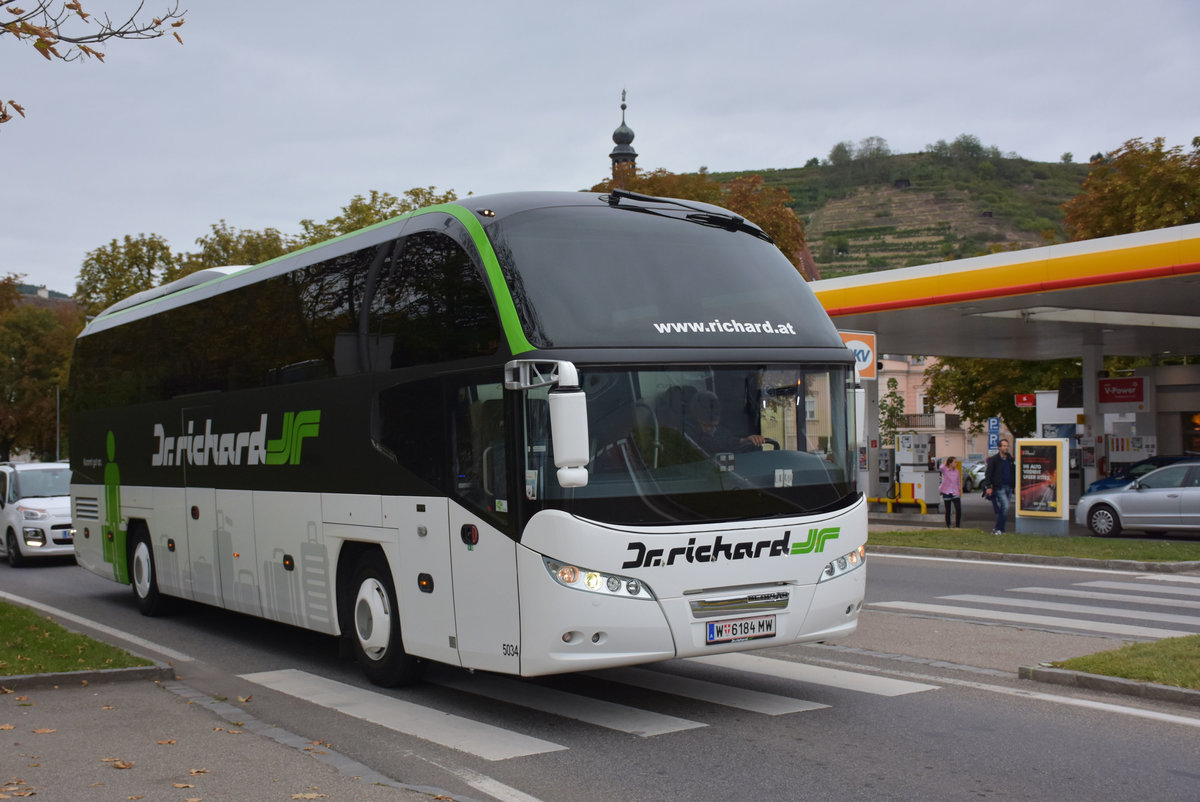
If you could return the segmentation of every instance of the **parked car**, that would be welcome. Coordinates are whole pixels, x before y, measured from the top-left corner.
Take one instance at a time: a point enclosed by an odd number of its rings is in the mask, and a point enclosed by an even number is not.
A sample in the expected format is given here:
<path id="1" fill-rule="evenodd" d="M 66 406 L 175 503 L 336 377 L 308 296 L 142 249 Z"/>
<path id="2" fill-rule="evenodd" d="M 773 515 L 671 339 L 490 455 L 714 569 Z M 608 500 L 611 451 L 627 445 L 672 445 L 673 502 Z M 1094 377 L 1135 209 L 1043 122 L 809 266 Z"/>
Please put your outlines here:
<path id="1" fill-rule="evenodd" d="M 1200 459 L 1200 456 L 1194 455 L 1163 455 L 1151 457 L 1131 464 L 1112 476 L 1101 478 L 1089 484 L 1085 492 L 1087 494 L 1119 487 L 1129 484 L 1132 480 L 1161 467 L 1183 461 Z"/>
<path id="2" fill-rule="evenodd" d="M 1185 531 L 1200 531 L 1200 459 L 1189 462 L 1178 462 L 1144 474 L 1121 487 L 1083 495 L 1076 508 L 1075 520 L 1099 536 L 1116 536 L 1124 529 L 1152 532 Z"/>
<path id="3" fill-rule="evenodd" d="M 963 493 L 969 493 L 981 488 L 986 470 L 986 462 L 976 462 L 964 468 L 962 476 L 962 489 Z"/>
<path id="4" fill-rule="evenodd" d="M 73 529 L 70 514 L 70 494 L 71 470 L 67 463 L 0 463 L 0 520 L 4 533 L 0 543 L 9 564 L 14 567 L 21 566 L 30 558 L 69 555 L 74 554 Z"/>

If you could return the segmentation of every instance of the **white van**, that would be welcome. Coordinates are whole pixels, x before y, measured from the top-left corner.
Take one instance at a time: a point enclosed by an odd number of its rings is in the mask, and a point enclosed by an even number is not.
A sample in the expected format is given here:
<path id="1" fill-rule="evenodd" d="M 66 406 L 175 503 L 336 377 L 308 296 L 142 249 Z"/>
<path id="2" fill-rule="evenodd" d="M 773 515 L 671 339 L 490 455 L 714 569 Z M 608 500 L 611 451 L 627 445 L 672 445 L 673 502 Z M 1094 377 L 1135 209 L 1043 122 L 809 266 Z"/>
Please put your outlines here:
<path id="1" fill-rule="evenodd" d="M 0 467 L 0 521 L 3 525 L 3 536 L 0 540 L 0 547 L 12 567 L 19 567 L 30 558 L 74 555 L 74 541 L 70 510 L 71 469 L 67 463 L 2 463 Z"/>

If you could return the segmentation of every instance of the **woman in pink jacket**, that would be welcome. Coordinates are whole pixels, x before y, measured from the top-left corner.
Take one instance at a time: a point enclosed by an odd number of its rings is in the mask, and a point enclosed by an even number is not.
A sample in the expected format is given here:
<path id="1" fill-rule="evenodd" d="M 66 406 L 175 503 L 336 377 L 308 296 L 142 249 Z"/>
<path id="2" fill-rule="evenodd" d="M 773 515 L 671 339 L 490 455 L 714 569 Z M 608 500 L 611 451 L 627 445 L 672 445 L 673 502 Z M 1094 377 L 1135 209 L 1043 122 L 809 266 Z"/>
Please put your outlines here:
<path id="1" fill-rule="evenodd" d="M 945 516 L 946 526 L 950 528 L 951 504 L 955 511 L 955 528 L 961 528 L 962 509 L 961 504 L 961 474 L 957 463 L 954 457 L 950 455 L 940 469 L 941 477 L 939 488 L 942 497 Z"/>

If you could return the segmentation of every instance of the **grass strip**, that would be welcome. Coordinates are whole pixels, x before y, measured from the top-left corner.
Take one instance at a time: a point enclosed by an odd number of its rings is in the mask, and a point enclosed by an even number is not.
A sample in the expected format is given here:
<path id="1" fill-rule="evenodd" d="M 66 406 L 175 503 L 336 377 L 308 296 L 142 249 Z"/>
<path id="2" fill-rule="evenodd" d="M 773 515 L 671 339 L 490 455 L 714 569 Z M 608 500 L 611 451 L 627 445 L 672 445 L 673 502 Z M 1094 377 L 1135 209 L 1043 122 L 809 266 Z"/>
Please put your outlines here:
<path id="1" fill-rule="evenodd" d="M 8 676 L 122 668 L 154 665 L 151 661 L 133 655 L 117 647 L 97 641 L 85 635 L 67 630 L 46 616 L 29 609 L 0 601 L 0 676 Z"/>
<path id="2" fill-rule="evenodd" d="M 978 529 L 915 529 L 889 532 L 869 532 L 867 546 L 878 545 L 1067 557 L 1107 560 L 1129 560 L 1145 562 L 1167 562 L 1200 561 L 1200 541 L 1169 540 L 1158 538 L 1101 538 L 1086 536 L 1073 536 L 1063 537 L 1009 533 L 997 536 Z"/>
<path id="3" fill-rule="evenodd" d="M 1117 649 L 1051 663 L 1054 667 L 1087 673 L 1155 683 L 1171 686 L 1200 690 L 1200 635 L 1192 635 L 1149 642 L 1133 643 Z"/>

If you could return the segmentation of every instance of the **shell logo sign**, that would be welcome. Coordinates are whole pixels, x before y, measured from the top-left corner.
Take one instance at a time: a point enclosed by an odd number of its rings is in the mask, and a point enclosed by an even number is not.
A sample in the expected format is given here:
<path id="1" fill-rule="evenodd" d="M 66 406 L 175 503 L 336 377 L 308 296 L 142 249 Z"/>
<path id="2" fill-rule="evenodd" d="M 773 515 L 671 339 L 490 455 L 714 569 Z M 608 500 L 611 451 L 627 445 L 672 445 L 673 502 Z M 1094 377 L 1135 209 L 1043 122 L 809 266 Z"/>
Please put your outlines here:
<path id="1" fill-rule="evenodd" d="M 855 358 L 855 372 L 858 380 L 875 380 L 877 376 L 877 363 L 876 336 L 875 332 L 851 331 L 839 330 L 839 334 L 845 344 L 852 352 Z"/>

